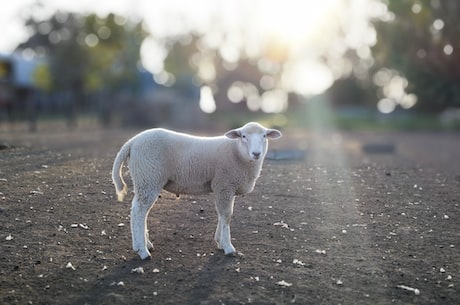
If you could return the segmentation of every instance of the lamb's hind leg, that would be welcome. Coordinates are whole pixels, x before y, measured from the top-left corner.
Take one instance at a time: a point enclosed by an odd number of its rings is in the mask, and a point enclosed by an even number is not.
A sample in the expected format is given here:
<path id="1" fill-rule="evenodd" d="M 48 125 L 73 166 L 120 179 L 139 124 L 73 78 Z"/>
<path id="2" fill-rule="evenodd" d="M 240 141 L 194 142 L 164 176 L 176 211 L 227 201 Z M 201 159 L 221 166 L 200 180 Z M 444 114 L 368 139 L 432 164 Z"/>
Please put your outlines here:
<path id="1" fill-rule="evenodd" d="M 233 213 L 234 199 L 234 194 L 227 192 L 219 192 L 216 197 L 216 208 L 218 216 L 218 222 L 215 234 L 215 239 L 218 248 L 223 250 L 226 255 L 233 255 L 237 252 L 231 242 L 230 226 L 231 218 Z"/>
<path id="2" fill-rule="evenodd" d="M 135 194 L 132 202 L 131 215 L 131 226 L 132 240 L 133 250 L 138 253 L 141 259 L 145 259 L 150 258 L 150 254 L 148 250 L 153 248 L 152 243 L 148 239 L 147 221 L 147 217 L 152 206 L 158 197 L 159 192 L 153 192 L 148 195 L 143 195 Z"/>

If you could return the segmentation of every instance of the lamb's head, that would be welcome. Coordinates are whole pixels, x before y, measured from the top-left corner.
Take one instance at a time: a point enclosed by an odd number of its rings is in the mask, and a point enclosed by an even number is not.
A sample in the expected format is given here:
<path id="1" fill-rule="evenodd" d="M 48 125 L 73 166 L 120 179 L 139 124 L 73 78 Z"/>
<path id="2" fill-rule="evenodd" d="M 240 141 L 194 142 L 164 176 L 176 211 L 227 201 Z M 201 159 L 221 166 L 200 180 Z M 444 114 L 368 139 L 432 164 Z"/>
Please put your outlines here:
<path id="1" fill-rule="evenodd" d="M 242 127 L 228 131 L 225 136 L 231 139 L 236 139 L 238 142 L 238 147 L 240 155 L 247 161 L 256 161 L 263 160 L 267 151 L 268 144 L 266 139 L 276 139 L 282 136 L 281 132 L 275 129 L 268 129 L 259 124 L 254 122 L 250 122 Z"/>

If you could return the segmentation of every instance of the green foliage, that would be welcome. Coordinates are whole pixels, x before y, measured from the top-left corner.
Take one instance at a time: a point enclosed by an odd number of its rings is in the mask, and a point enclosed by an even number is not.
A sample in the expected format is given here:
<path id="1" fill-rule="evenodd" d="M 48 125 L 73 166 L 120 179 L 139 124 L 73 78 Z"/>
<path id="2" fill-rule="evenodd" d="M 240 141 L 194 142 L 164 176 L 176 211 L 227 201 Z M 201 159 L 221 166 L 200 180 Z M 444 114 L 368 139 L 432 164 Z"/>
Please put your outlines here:
<path id="1" fill-rule="evenodd" d="M 168 41 L 167 45 L 169 46 L 168 50 L 168 54 L 164 62 L 164 66 L 165 70 L 174 75 L 178 77 L 184 76 L 188 76 L 196 74 L 198 72 L 192 66 L 191 62 L 191 58 L 200 52 L 197 47 L 198 37 L 195 35 L 191 35 L 189 39 L 184 37 L 176 39 L 172 38 Z"/>
<path id="2" fill-rule="evenodd" d="M 147 34 L 142 28 L 142 23 L 131 24 L 125 21 L 120 17 L 110 13 L 106 18 L 100 18 L 95 15 L 90 15 L 85 18 L 84 31 L 88 35 L 85 37 L 92 37 L 97 41 L 96 45 L 86 45 L 89 62 L 89 65 L 86 77 L 86 87 L 88 91 L 96 91 L 102 89 L 113 91 L 122 89 L 134 92 L 138 89 L 138 64 L 140 60 L 140 47 L 143 40 Z"/>
<path id="3" fill-rule="evenodd" d="M 398 71 L 408 79 L 409 83 L 407 91 L 416 94 L 418 98 L 416 109 L 423 112 L 437 113 L 447 108 L 460 106 L 460 74 L 458 68 L 460 64 L 460 40 L 460 27 L 457 19 L 460 14 L 460 2 L 456 0 L 435 1 L 431 0 L 387 0 L 389 14 L 384 20 L 376 20 L 374 24 L 377 34 L 378 41 L 372 50 L 376 63 L 374 72 L 383 67 L 390 68 Z"/>
<path id="4" fill-rule="evenodd" d="M 110 14 L 106 18 L 101 18 L 93 14 L 87 16 L 61 12 L 57 12 L 47 20 L 38 21 L 31 16 L 26 22 L 31 34 L 28 40 L 18 46 L 18 49 L 32 49 L 40 56 L 46 57 L 50 66 L 48 71 L 40 71 L 39 80 L 44 83 L 39 86 L 56 91 L 70 91 L 77 95 L 103 90 L 111 92 L 119 90 L 128 90 L 133 91 L 137 90 L 138 80 L 137 67 L 140 60 L 140 55 L 139 51 L 141 43 L 146 36 L 141 23 L 131 24 L 121 17 Z"/>

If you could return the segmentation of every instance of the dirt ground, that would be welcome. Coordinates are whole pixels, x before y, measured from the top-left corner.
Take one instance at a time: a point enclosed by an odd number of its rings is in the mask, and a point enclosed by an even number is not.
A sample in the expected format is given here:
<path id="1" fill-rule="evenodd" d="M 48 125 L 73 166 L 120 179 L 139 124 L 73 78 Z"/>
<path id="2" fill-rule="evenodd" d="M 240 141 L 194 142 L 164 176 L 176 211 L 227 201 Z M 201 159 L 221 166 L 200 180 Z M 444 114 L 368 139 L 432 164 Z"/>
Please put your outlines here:
<path id="1" fill-rule="evenodd" d="M 285 130 L 283 139 L 271 145 L 273 160 L 267 160 L 254 192 L 236 200 L 232 229 L 233 243 L 242 256 L 226 257 L 215 248 L 213 237 L 217 219 L 211 196 L 183 196 L 179 199 L 165 192 L 151 211 L 148 225 L 155 248 L 151 260 L 142 262 L 132 250 L 129 226 L 130 197 L 122 203 L 117 202 L 110 178 L 111 165 L 118 149 L 136 130 L 84 130 L 69 132 L 58 128 L 33 135 L 20 131 L 0 133 L 0 142 L 11 144 L 0 151 L 0 304 L 339 304 L 460 304 L 460 135 L 435 133 L 347 133 L 328 131 Z M 292 161 L 282 157 L 286 150 L 300 152 Z"/>

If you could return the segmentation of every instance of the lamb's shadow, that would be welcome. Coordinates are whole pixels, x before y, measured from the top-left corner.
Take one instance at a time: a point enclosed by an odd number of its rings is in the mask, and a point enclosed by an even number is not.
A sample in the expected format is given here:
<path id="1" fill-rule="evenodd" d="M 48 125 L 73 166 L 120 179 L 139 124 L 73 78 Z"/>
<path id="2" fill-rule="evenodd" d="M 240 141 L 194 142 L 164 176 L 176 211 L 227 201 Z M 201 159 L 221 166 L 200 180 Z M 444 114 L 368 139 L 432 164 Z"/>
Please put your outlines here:
<path id="1" fill-rule="evenodd" d="M 136 276 L 134 269 L 141 267 L 146 270 L 150 269 L 152 263 L 151 260 L 146 260 L 142 261 L 138 257 L 134 257 L 130 260 L 127 260 L 105 271 L 103 276 L 97 278 L 92 285 L 86 292 L 70 303 L 75 305 L 80 304 L 96 304 L 101 305 L 108 304 L 112 305 L 117 304 L 132 304 L 133 301 L 130 297 L 131 294 L 140 293 L 144 293 L 136 288 L 136 281 L 142 281 L 146 279 L 140 275 Z M 128 289 L 130 292 L 126 293 Z"/>
<path id="2" fill-rule="evenodd" d="M 132 304 L 133 300 L 130 295 L 138 297 L 141 295 L 148 297 L 153 297 L 151 290 L 148 294 L 145 290 L 144 282 L 153 279 L 147 274 L 152 272 L 152 268 L 155 264 L 154 260 L 141 260 L 133 255 L 132 259 L 124 261 L 109 269 L 104 271 L 104 275 L 95 279 L 88 290 L 70 302 L 70 304 L 112 304 Z M 193 278 L 195 278 L 188 291 L 188 295 L 182 295 L 179 299 L 184 300 L 184 304 L 204 304 L 208 299 L 213 299 L 213 295 L 221 293 L 222 286 L 228 276 L 228 272 L 235 272 L 235 266 L 239 261 L 241 257 L 227 257 L 219 250 L 216 254 L 208 256 L 208 261 L 203 261 L 203 265 Z M 166 300 L 159 296 L 155 299 L 162 303 L 173 304 L 171 300 Z M 133 270 L 141 266 L 146 274 L 136 274 Z M 152 298 L 147 298 L 146 303 L 151 302 Z"/>
<path id="3" fill-rule="evenodd" d="M 213 295 L 221 294 L 222 286 L 227 279 L 228 281 L 228 272 L 235 272 L 234 264 L 238 262 L 240 258 L 239 256 L 234 257 L 230 256 L 225 256 L 221 251 L 209 257 L 208 261 L 203 266 L 197 277 L 193 286 L 190 291 L 188 299 L 186 303 L 191 305 L 198 304 L 204 304 L 211 299 Z"/>

